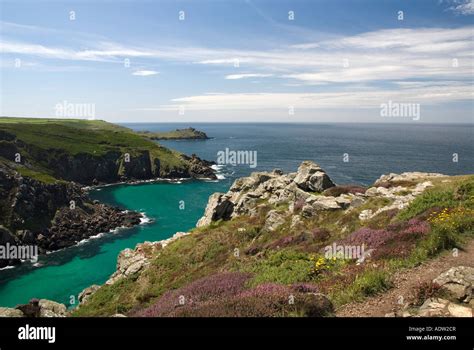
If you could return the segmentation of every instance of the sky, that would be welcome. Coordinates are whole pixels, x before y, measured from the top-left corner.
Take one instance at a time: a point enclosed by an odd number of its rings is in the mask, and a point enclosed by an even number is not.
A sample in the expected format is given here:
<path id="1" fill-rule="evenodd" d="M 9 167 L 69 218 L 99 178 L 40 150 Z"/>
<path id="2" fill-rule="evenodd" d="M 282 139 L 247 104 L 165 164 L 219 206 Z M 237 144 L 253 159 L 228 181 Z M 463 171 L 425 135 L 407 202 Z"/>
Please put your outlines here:
<path id="1" fill-rule="evenodd" d="M 358 122 L 472 123 L 474 119 L 473 85 L 474 71 L 474 0 L 341 0 L 285 1 L 281 0 L 105 1 L 85 1 L 0 0 L 0 115 L 7 116 L 96 118 L 114 122 Z M 392 108 L 419 106 L 419 116 L 409 112 L 397 114 Z M 394 113 L 380 113 L 387 105 Z"/>

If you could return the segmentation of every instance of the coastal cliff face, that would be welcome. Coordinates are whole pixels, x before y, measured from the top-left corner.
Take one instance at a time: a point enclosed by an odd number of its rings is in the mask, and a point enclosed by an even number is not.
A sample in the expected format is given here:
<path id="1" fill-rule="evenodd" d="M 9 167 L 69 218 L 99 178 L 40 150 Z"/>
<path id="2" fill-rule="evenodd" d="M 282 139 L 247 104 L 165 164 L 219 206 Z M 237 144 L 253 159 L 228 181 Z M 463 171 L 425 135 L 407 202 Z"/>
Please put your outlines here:
<path id="1" fill-rule="evenodd" d="M 335 185 L 320 166 L 312 162 L 303 162 L 295 173 L 285 174 L 278 170 L 254 173 L 247 177 L 236 180 L 227 193 L 211 194 L 205 213 L 194 230 L 163 246 L 157 241 L 120 253 L 116 272 L 104 286 L 94 288 L 86 300 L 73 314 L 79 316 L 110 316 L 118 312 L 131 316 L 325 316 L 337 314 L 335 310 L 358 303 L 371 298 L 381 298 L 397 285 L 396 275 L 405 274 L 423 282 L 413 284 L 412 289 L 403 291 L 405 303 L 401 306 L 393 302 L 393 310 L 375 310 L 373 315 L 383 316 L 396 309 L 395 316 L 438 314 L 444 316 L 460 316 L 472 313 L 471 298 L 464 293 L 474 282 L 471 277 L 455 278 L 468 268 L 456 265 L 438 264 L 456 270 L 443 279 L 417 274 L 416 266 L 435 260 L 474 237 L 474 177 L 415 172 L 384 175 L 368 188 L 357 185 Z M 460 292 L 462 298 L 445 297 L 445 288 Z M 459 262 L 474 265 L 474 260 L 468 258 Z M 443 287 L 438 288 L 437 283 L 442 279 Z M 443 308 L 437 308 L 439 299 Z"/>
<path id="2" fill-rule="evenodd" d="M 46 183 L 23 176 L 5 166 L 0 168 L 0 194 L 2 199 L 0 207 L 0 220 L 3 226 L 0 232 L 0 243 L 3 247 L 7 243 L 19 245 L 37 245 L 40 253 L 61 249 L 73 245 L 86 238 L 120 227 L 129 227 L 140 223 L 141 213 L 127 212 L 120 209 L 91 201 L 81 187 L 74 183 L 68 182 Z M 19 263 L 18 259 L 5 260 L 1 259 L 0 268 L 10 265 Z"/>
<path id="3" fill-rule="evenodd" d="M 140 223 L 141 214 L 120 209 L 91 201 L 82 186 L 167 178 L 202 178 L 217 179 L 211 167 L 213 163 L 201 159 L 195 155 L 189 156 L 170 150 L 135 133 L 131 130 L 101 121 L 0 118 L 0 244 L 36 245 L 41 253 L 71 246 L 86 238 L 121 227 L 129 227 Z M 19 263 L 19 259 L 0 259 L 0 267 Z"/>
<path id="4" fill-rule="evenodd" d="M 172 157 L 174 164 L 168 164 L 162 161 L 153 149 L 149 150 L 125 150 L 121 152 L 114 150 L 98 155 L 91 153 L 79 153 L 73 154 L 61 149 L 43 149 L 23 142 L 4 132 L 0 137 L 1 148 L 0 157 L 13 161 L 18 154 L 21 158 L 19 163 L 34 169 L 36 164 L 40 163 L 42 168 L 47 169 L 51 176 L 58 179 L 77 182 L 84 185 L 111 183 L 122 181 L 145 180 L 157 178 L 202 178 L 217 179 L 210 166 L 214 163 L 205 161 L 194 155 L 190 157 L 182 154 L 175 154 L 163 149 L 166 155 Z"/>

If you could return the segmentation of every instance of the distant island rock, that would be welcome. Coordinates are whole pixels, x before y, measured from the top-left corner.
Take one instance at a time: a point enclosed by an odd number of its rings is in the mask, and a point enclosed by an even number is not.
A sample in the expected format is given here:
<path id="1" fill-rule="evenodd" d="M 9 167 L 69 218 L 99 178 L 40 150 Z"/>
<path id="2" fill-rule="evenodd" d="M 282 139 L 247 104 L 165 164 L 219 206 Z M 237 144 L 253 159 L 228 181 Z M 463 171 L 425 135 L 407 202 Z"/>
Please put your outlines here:
<path id="1" fill-rule="evenodd" d="M 173 131 L 165 132 L 157 132 L 143 131 L 139 133 L 149 139 L 156 140 L 205 140 L 209 138 L 205 132 L 197 130 L 191 127 L 181 129 L 177 129 Z"/>

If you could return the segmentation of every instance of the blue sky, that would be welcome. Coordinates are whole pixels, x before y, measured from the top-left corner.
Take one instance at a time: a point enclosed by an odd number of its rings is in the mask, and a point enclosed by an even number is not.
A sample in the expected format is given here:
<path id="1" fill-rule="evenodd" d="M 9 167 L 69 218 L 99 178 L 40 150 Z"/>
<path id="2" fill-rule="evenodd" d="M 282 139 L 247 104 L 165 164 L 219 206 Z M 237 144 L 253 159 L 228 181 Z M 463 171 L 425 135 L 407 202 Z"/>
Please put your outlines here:
<path id="1" fill-rule="evenodd" d="M 1 115 L 16 116 L 55 117 L 57 103 L 85 104 L 94 105 L 97 118 L 113 121 L 174 122 L 227 122 L 231 121 L 290 122 L 388 122 L 413 120 L 387 118 L 380 115 L 380 106 L 389 102 L 419 104 L 421 112 L 420 122 L 472 122 L 474 113 L 473 97 L 474 5 L 472 0 L 426 0 L 394 1 L 363 0 L 299 1 L 218 1 L 17 1 L 0 1 L 1 40 Z M 289 15 L 290 10 L 295 15 L 292 21 Z M 76 17 L 71 21 L 71 10 Z M 403 10 L 403 21 L 398 18 Z"/>

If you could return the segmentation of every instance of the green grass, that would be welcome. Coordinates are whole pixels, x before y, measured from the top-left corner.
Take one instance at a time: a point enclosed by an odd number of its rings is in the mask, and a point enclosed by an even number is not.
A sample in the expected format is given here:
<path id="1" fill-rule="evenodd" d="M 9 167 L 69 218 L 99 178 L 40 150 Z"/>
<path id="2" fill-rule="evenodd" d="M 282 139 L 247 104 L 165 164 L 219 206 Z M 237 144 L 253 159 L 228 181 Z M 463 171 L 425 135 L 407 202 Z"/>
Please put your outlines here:
<path id="1" fill-rule="evenodd" d="M 166 171 L 176 168 L 182 168 L 187 166 L 180 153 L 166 148 L 126 128 L 99 120 L 91 120 L 24 118 L 9 118 L 1 117 L 0 122 L 0 131 L 14 135 L 18 141 L 4 141 L 17 148 L 23 159 L 27 160 L 32 166 L 32 170 L 22 170 L 25 176 L 31 175 L 38 179 L 43 178 L 47 183 L 53 180 L 46 176 L 42 177 L 38 173 L 48 173 L 52 176 L 53 171 L 50 167 L 50 160 L 61 155 L 74 156 L 85 154 L 95 157 L 103 157 L 112 152 L 128 153 L 132 156 L 141 155 L 148 152 L 153 165 L 155 159 L 159 159 L 162 171 Z"/>
<path id="2" fill-rule="evenodd" d="M 474 215 L 469 211 L 472 206 L 474 176 L 449 177 L 450 182 L 434 181 L 435 187 L 422 194 L 396 217 L 384 212 L 368 222 L 361 222 L 358 218 L 360 211 L 367 209 L 375 210 L 392 202 L 388 199 L 370 198 L 361 206 L 351 211 L 327 211 L 304 221 L 301 230 L 290 230 L 288 221 L 273 232 L 262 230 L 266 210 L 274 209 L 269 205 L 256 217 L 241 216 L 228 221 L 217 221 L 208 226 L 194 229 L 192 234 L 173 242 L 156 257 L 148 268 L 133 282 L 124 283 L 112 291 L 108 286 L 92 297 L 91 302 L 80 308 L 76 315 L 109 315 L 119 308 L 126 311 L 148 306 L 168 290 L 181 287 L 204 276 L 224 271 L 237 271 L 252 273 L 249 287 L 269 282 L 287 285 L 295 283 L 308 282 L 322 286 L 336 307 L 349 303 L 361 301 L 368 297 L 382 293 L 391 288 L 391 275 L 403 268 L 410 268 L 453 248 L 461 249 L 464 242 L 474 236 Z M 457 208 L 448 221 L 431 223 L 431 232 L 420 238 L 408 259 L 388 258 L 382 262 L 363 264 L 358 271 L 355 266 L 341 264 L 326 270 L 320 276 L 312 273 L 315 262 L 311 260 L 310 255 L 319 256 L 322 246 L 339 240 L 364 225 L 385 228 L 388 224 L 410 219 L 431 209 L 444 207 Z M 330 230 L 332 236 L 323 242 L 307 240 L 284 248 L 269 248 L 269 244 L 284 237 L 310 233 L 317 228 Z M 246 254 L 247 249 L 257 247 L 257 253 Z M 235 248 L 241 253 L 238 259 L 233 255 Z M 283 206 L 279 210 L 283 211 L 287 208 Z M 243 227 L 247 230 L 238 232 Z"/>
<path id="3" fill-rule="evenodd" d="M 283 251 L 270 252 L 265 259 L 258 260 L 251 264 L 245 264 L 241 269 L 241 271 L 250 272 L 254 274 L 251 284 L 256 285 L 267 282 L 272 282 L 284 284 L 290 284 L 298 282 L 305 282 L 311 280 L 311 269 L 313 265 L 308 254 L 297 252 L 290 250 L 281 250 Z"/>
<path id="4" fill-rule="evenodd" d="M 407 208 L 403 210 L 397 215 L 397 219 L 402 221 L 410 219 L 421 214 L 430 208 L 439 207 L 450 208 L 458 206 L 463 201 L 467 201 L 467 205 L 471 208 L 474 204 L 474 176 L 470 175 L 471 176 L 463 176 L 453 177 L 452 181 L 448 183 L 438 182 L 434 187 L 427 190 L 413 201 Z"/>
<path id="5" fill-rule="evenodd" d="M 47 184 L 62 182 L 62 181 L 57 179 L 49 174 L 35 171 L 22 166 L 20 166 L 16 168 L 16 169 L 22 176 L 31 178 Z"/>
<path id="6" fill-rule="evenodd" d="M 356 277 L 355 281 L 351 285 L 335 290 L 330 296 L 330 298 L 336 307 L 349 303 L 362 301 L 364 298 L 372 296 L 385 291 L 391 288 L 392 284 L 390 281 L 390 277 L 389 273 L 383 270 L 370 269 L 365 271 L 360 275 Z"/>

